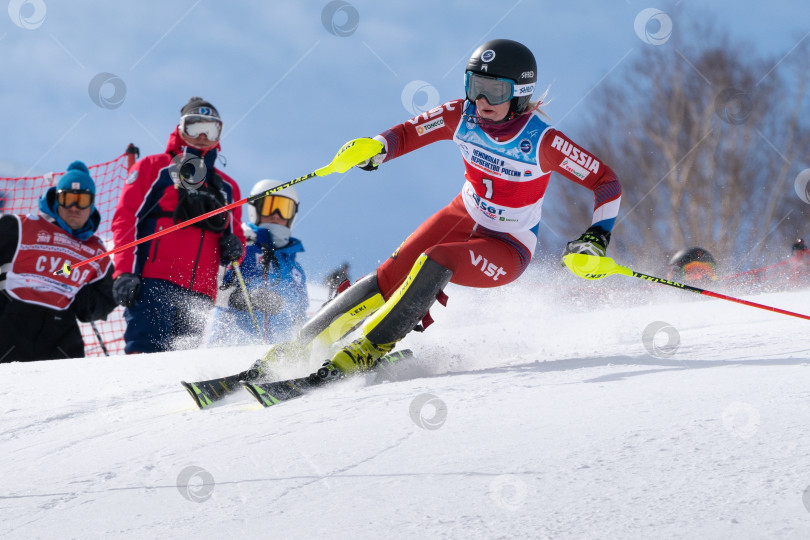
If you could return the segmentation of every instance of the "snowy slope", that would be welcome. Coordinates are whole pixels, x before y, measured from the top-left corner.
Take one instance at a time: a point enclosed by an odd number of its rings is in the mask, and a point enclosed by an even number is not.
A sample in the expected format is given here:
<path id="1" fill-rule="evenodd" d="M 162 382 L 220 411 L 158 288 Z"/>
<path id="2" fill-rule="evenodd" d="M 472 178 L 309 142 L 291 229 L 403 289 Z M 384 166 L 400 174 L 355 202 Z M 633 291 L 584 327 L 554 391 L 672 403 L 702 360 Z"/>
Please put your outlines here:
<path id="1" fill-rule="evenodd" d="M 242 370 L 263 351 L 256 347 L 0 365 L 0 538 L 190 537 L 255 536 L 283 538 L 810 538 L 810 413 L 809 322 L 676 291 L 673 296 L 639 280 L 617 297 L 609 292 L 630 279 L 616 276 L 590 286 L 577 300 L 570 297 L 581 281 L 544 286 L 531 279 L 492 292 L 451 288 L 449 307 L 433 309 L 436 326 L 403 342 L 419 355 L 399 381 L 370 387 L 353 380 L 265 411 L 245 392 L 208 411 L 198 411 L 179 383 Z M 746 298 L 794 311 L 810 312 L 810 290 Z M 300 374 L 314 366 L 283 366 L 286 374 Z"/>

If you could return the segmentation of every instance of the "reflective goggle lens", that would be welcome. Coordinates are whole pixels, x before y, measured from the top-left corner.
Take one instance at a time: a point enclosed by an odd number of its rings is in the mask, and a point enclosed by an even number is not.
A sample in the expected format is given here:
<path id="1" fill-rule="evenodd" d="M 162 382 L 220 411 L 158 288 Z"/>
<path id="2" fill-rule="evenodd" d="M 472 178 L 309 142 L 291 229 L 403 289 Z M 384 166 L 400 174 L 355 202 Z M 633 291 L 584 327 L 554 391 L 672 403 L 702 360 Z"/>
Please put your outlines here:
<path id="1" fill-rule="evenodd" d="M 491 105 L 497 105 L 508 102 L 513 96 L 514 85 L 511 81 L 507 79 L 488 77 L 467 71 L 466 76 L 465 85 L 467 98 L 471 101 L 475 101 L 479 97 L 483 95 Z"/>
<path id="2" fill-rule="evenodd" d="M 296 215 L 297 207 L 295 201 L 289 198 L 280 196 L 269 195 L 259 200 L 255 203 L 258 210 L 261 216 L 269 216 L 276 212 L 284 219 L 290 220 Z"/>
<path id="3" fill-rule="evenodd" d="M 684 265 L 683 270 L 684 277 L 688 279 L 698 280 L 701 279 L 716 279 L 716 267 L 713 263 L 698 261 L 694 261 Z"/>
<path id="4" fill-rule="evenodd" d="M 57 192 L 57 202 L 61 207 L 69 208 L 75 205 L 76 206 L 81 209 L 89 208 L 92 204 L 94 199 L 93 195 L 89 192 L 85 191 L 71 190 L 61 190 Z"/>
<path id="5" fill-rule="evenodd" d="M 181 128 L 183 133 L 192 138 L 196 138 L 204 133 L 209 141 L 218 141 L 221 135 L 222 123 L 205 116 L 186 116 L 181 119 Z"/>

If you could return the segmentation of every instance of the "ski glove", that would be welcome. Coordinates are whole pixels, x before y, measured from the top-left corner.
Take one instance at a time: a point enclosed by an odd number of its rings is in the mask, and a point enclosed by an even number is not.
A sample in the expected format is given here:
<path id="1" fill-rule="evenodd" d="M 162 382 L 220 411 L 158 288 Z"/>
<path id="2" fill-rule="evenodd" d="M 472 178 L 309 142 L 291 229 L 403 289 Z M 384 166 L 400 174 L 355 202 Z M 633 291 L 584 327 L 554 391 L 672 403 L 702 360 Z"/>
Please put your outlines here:
<path id="1" fill-rule="evenodd" d="M 385 158 L 386 150 L 384 146 L 383 149 L 377 154 L 368 159 L 363 162 L 355 166 L 359 168 L 366 171 L 376 171 Z"/>
<path id="2" fill-rule="evenodd" d="M 219 238 L 220 257 L 221 265 L 226 266 L 234 261 L 238 261 L 242 258 L 243 248 L 242 243 L 236 235 L 232 234 L 225 234 Z"/>
<path id="3" fill-rule="evenodd" d="M 140 296 L 142 287 L 142 282 L 140 276 L 132 273 L 124 273 L 115 278 L 113 285 L 113 298 L 117 304 L 128 308 L 132 308 L 137 300 Z"/>
<path id="4" fill-rule="evenodd" d="M 589 255 L 604 257 L 606 254 L 606 249 L 609 243 L 611 233 L 598 226 L 592 226 L 577 239 L 567 243 L 563 256 L 572 253 L 583 253 Z"/>

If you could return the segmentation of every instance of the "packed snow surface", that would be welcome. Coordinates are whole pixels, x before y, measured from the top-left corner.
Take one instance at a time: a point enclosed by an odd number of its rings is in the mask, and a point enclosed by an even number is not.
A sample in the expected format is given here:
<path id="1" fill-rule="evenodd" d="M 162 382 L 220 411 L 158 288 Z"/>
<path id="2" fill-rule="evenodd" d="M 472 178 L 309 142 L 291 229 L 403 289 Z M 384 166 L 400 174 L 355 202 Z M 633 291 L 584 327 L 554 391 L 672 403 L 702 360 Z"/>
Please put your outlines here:
<path id="1" fill-rule="evenodd" d="M 209 410 L 199 411 L 178 381 L 206 379 L 243 370 L 267 348 L 258 346 L 0 365 L 0 538 L 188 538 L 192 537 L 367 538 L 810 538 L 810 321 L 707 298 L 616 275 L 594 284 L 565 279 L 552 285 L 532 279 L 489 291 L 449 288 L 450 303 L 431 309 L 437 323 L 422 334 L 411 333 L 401 344 L 417 354 L 409 365 L 402 364 L 396 381 L 370 386 L 358 377 L 266 410 L 242 390 Z M 749 300 L 798 312 L 810 313 L 810 290 L 745 296 Z M 305 375 L 319 363 L 314 357 L 309 365 L 280 365 L 279 375 Z"/>

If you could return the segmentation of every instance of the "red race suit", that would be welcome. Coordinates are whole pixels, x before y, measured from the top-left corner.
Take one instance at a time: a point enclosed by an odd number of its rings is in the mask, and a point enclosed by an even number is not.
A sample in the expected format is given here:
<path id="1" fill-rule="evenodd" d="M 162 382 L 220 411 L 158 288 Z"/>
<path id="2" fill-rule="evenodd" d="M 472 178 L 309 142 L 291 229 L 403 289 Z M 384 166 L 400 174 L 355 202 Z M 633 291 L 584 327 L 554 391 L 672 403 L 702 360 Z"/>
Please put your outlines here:
<path id="1" fill-rule="evenodd" d="M 446 207 L 424 222 L 377 271 L 378 284 L 387 299 L 404 279 L 420 254 L 424 253 L 453 272 L 451 282 L 471 287 L 495 287 L 513 281 L 526 269 L 534 253 L 542 206 L 551 173 L 555 172 L 594 192 L 594 209 L 592 223 L 610 232 L 617 216 L 621 197 L 621 187 L 614 172 L 600 160 L 544 121 L 539 111 L 526 112 L 513 120 L 498 124 L 480 124 L 473 104 L 460 99 L 443 104 L 384 132 L 375 138 L 385 145 L 384 162 L 440 140 L 452 140 L 459 146 L 466 169 L 465 181 L 460 194 Z"/>

